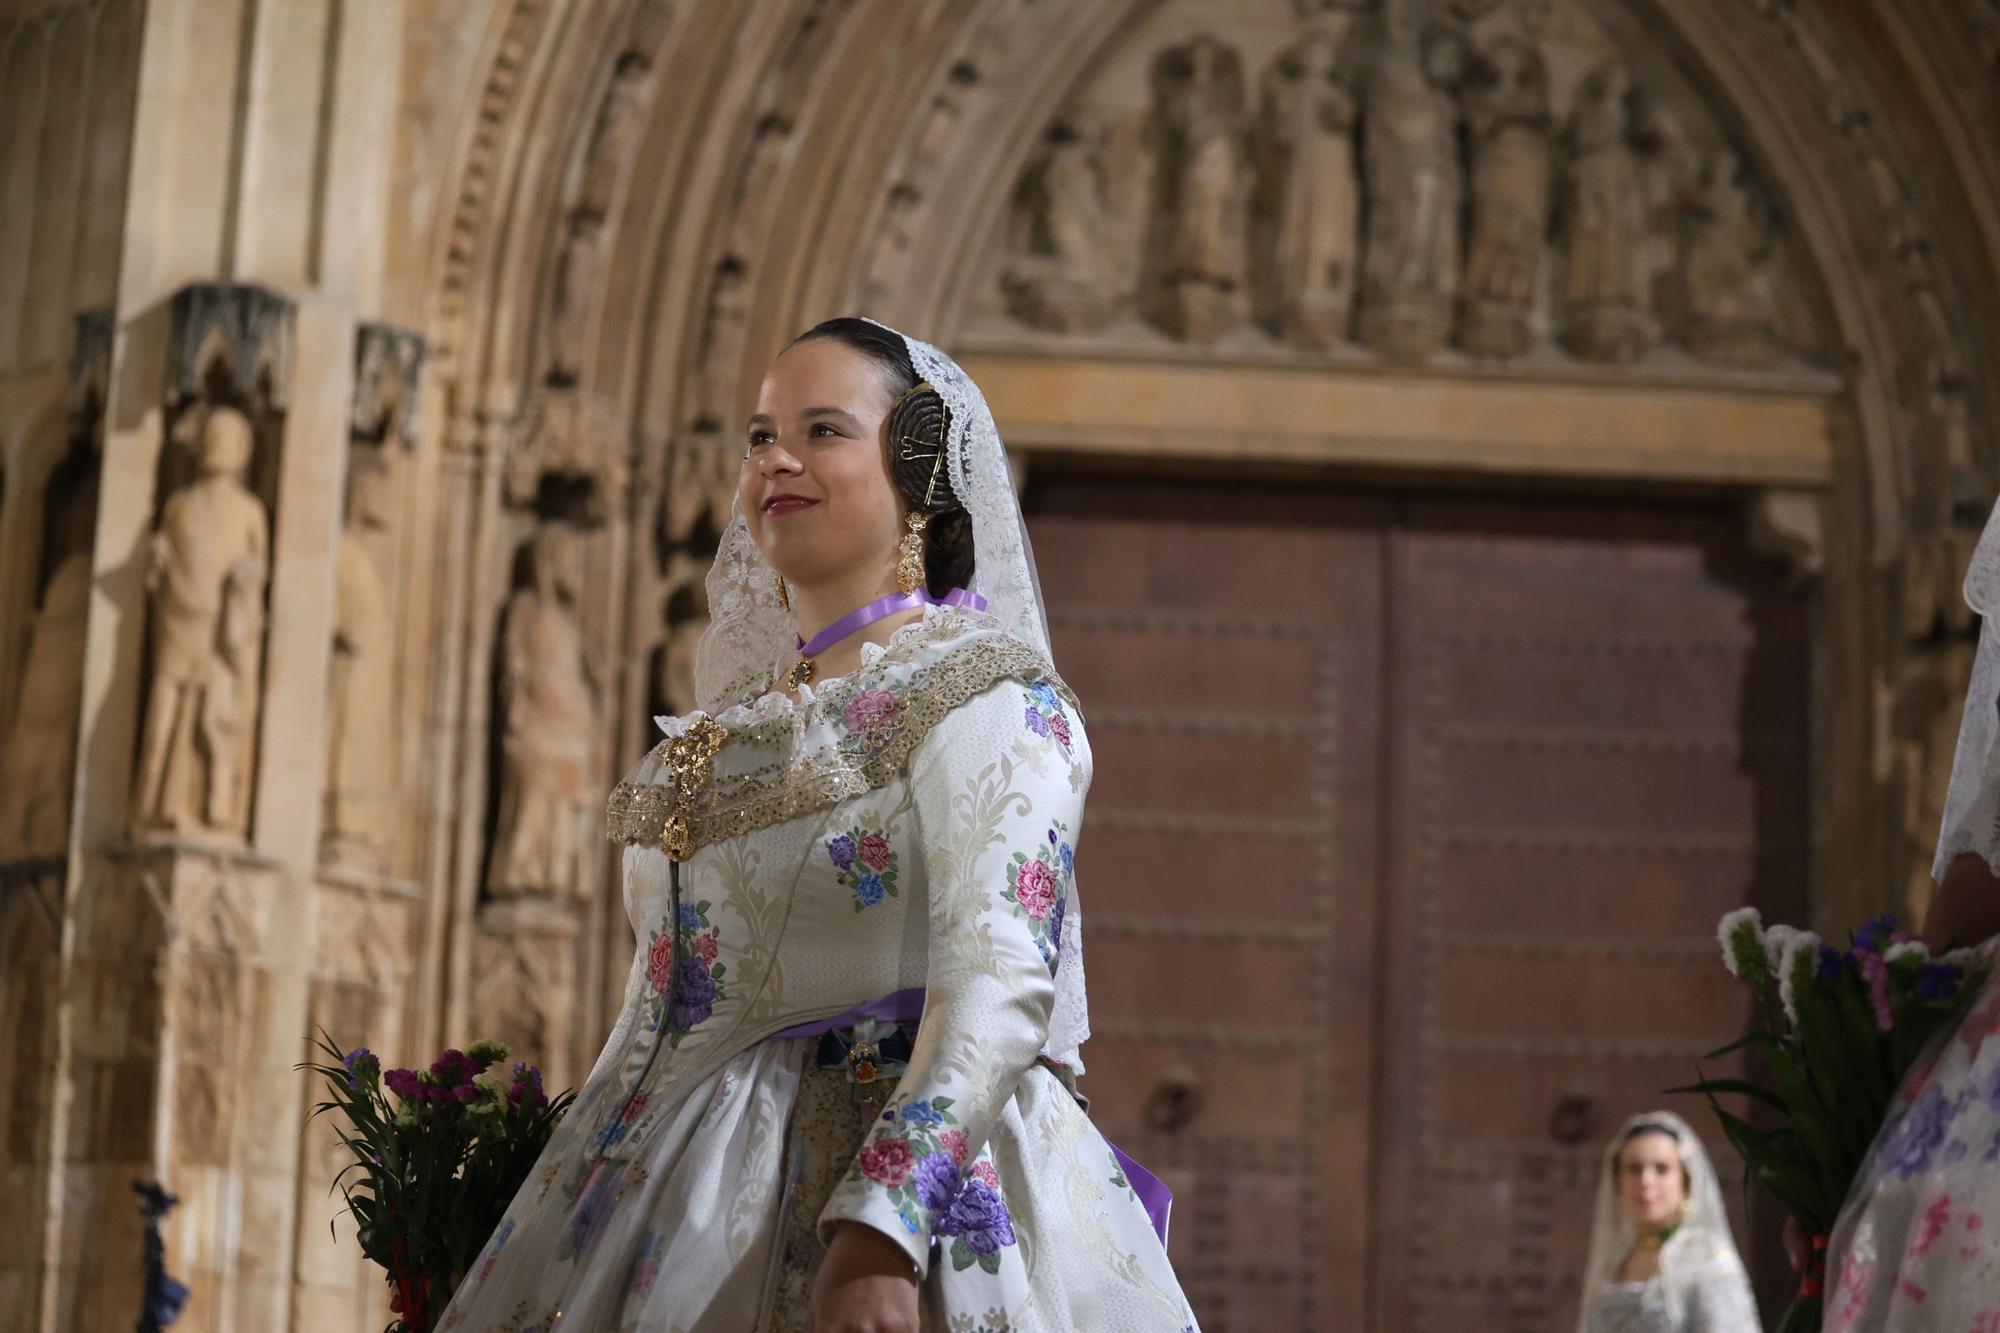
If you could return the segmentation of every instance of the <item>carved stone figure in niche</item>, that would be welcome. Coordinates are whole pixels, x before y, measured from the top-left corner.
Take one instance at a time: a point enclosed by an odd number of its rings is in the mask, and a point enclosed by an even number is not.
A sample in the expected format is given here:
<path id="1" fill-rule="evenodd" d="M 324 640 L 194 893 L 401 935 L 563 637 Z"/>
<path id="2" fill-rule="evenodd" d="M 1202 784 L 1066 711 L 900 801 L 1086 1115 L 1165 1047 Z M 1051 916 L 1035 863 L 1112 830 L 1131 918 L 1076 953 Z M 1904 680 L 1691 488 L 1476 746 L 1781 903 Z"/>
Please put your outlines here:
<path id="1" fill-rule="evenodd" d="M 592 764 L 597 692 L 577 615 L 582 585 L 580 535 L 554 526 L 542 528 L 528 550 L 528 582 L 511 597 L 505 612 L 500 669 L 501 766 L 499 815 L 488 887 L 495 896 L 562 894 L 575 886 L 598 783 Z"/>
<path id="2" fill-rule="evenodd" d="M 711 285 L 698 362 L 696 398 L 696 429 L 718 430 L 734 419 L 733 399 L 747 327 L 748 277 L 746 266 L 735 256 L 727 256 L 718 263 Z"/>
<path id="3" fill-rule="evenodd" d="M 1032 325 L 1060 332 L 1090 331 L 1104 326 L 1117 312 L 1118 262 L 1111 248 L 1116 243 L 1109 193 L 1102 126 L 1080 115 L 1058 120 L 1049 131 L 1041 158 L 1025 179 L 1019 202 L 1026 223 L 1025 252 L 1010 265 L 1003 282 L 1012 312 Z"/>
<path id="4" fill-rule="evenodd" d="M 1463 101 L 1471 144 L 1471 231 L 1467 251 L 1460 343 L 1465 350 L 1479 356 L 1515 357 L 1527 349 L 1546 223 L 1550 176 L 1549 95 L 1544 60 L 1533 46 L 1511 38 L 1498 41 L 1473 65 Z"/>
<path id="5" fill-rule="evenodd" d="M 0 861 L 61 856 L 67 844 L 81 696 L 79 665 L 82 661 L 91 579 L 91 556 L 81 550 L 62 560 L 49 580 L 31 630 L 26 661 L 4 755 L 0 757 Z"/>
<path id="6" fill-rule="evenodd" d="M 248 833 L 251 769 L 259 710 L 265 591 L 268 578 L 269 524 L 264 503 L 244 484 L 255 447 L 251 425 L 240 412 L 221 406 L 210 410 L 202 427 L 198 478 L 168 499 L 149 551 L 146 585 L 151 599 L 151 675 L 134 806 L 137 827 L 241 836 Z"/>
<path id="7" fill-rule="evenodd" d="M 594 219 L 579 216 L 573 220 L 560 257 L 550 302 L 548 375 L 550 382 L 560 385 L 576 384 L 580 371 L 590 306 L 599 278 L 601 223 Z"/>
<path id="8" fill-rule="evenodd" d="M 1266 234 L 1258 248 L 1268 264 L 1261 285 L 1261 314 L 1272 333 L 1304 349 L 1327 349 L 1345 340 L 1351 308 L 1359 219 L 1359 199 L 1354 148 L 1357 102 L 1336 40 L 1316 31 L 1281 56 L 1265 77 L 1258 139 L 1263 199 L 1259 215 Z"/>
<path id="9" fill-rule="evenodd" d="M 327 764 L 322 852 L 325 859 L 371 870 L 384 869 L 392 843 L 397 797 L 393 680 L 395 637 L 390 593 L 370 547 L 393 523 L 392 485 L 387 463 L 374 448 L 355 446 L 350 462 L 345 523 L 339 546 L 336 589 L 336 614 L 330 666 L 327 720 Z"/>
<path id="10" fill-rule="evenodd" d="M 1629 83 L 1624 68 L 1614 63 L 1602 67 L 1583 81 L 1572 116 L 1561 229 L 1565 265 L 1562 306 L 1562 339 L 1575 354 L 1594 360 L 1621 362 L 1634 360 L 1652 344 L 1655 336 L 1642 254 L 1646 222 L 1645 194 L 1640 159 L 1632 139 Z"/>
<path id="11" fill-rule="evenodd" d="M 1439 33 L 1421 43 L 1400 23 L 1381 47 L 1367 86 L 1363 133 L 1364 171 L 1368 202 L 1360 329 L 1363 343 L 1386 356 L 1417 359 L 1438 350 L 1447 339 L 1457 278 L 1461 187 L 1457 155 L 1455 106 L 1447 90 L 1457 85 L 1463 60 L 1462 41 L 1453 33 Z"/>
<path id="12" fill-rule="evenodd" d="M 578 199 L 578 211 L 596 220 L 607 216 L 619 180 L 625 175 L 637 138 L 649 86 L 648 62 L 642 57 L 629 53 L 622 56 L 607 88 L 585 154 Z"/>
<path id="13" fill-rule="evenodd" d="M 1779 352 L 1776 309 L 1768 260 L 1772 249 L 1768 230 L 1760 217 L 1744 164 L 1735 152 L 1724 148 L 1707 158 L 1698 182 L 1682 260 L 1682 287 L 1688 321 L 1688 345 L 1698 356 L 1721 363 L 1749 367 L 1768 365 Z"/>
<path id="14" fill-rule="evenodd" d="M 1200 35 L 1162 53 L 1154 67 L 1155 114 L 1161 138 L 1159 222 L 1164 226 L 1163 322 L 1169 332 L 1189 341 L 1212 341 L 1239 319 L 1245 259 L 1242 126 L 1244 107 L 1243 77 L 1239 55 L 1208 35 Z"/>

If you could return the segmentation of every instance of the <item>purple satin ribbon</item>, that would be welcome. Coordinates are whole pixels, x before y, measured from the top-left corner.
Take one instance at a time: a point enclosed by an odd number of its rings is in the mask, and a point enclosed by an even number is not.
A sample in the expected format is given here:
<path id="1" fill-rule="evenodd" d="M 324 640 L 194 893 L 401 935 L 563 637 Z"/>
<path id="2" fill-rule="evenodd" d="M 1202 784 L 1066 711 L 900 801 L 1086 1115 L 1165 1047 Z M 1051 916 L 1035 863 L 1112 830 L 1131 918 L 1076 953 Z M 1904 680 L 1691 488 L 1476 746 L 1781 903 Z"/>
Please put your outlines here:
<path id="1" fill-rule="evenodd" d="M 850 1026 L 863 1018 L 889 1023 L 920 1022 L 924 1010 L 926 990 L 919 987 L 904 989 L 854 1007 L 831 1017 L 807 1021 L 774 1033 L 770 1039 L 813 1038 Z M 1171 1190 L 1166 1184 L 1107 1139 L 1107 1143 L 1164 1247 L 1167 1243 L 1172 1202 Z"/>
<path id="2" fill-rule="evenodd" d="M 964 607 L 983 612 L 988 604 L 982 596 L 962 588 L 955 588 L 938 598 L 925 591 L 892 594 L 849 613 L 818 633 L 809 641 L 795 635 L 796 649 L 803 658 L 815 657 L 839 641 L 877 621 L 925 605 Z"/>

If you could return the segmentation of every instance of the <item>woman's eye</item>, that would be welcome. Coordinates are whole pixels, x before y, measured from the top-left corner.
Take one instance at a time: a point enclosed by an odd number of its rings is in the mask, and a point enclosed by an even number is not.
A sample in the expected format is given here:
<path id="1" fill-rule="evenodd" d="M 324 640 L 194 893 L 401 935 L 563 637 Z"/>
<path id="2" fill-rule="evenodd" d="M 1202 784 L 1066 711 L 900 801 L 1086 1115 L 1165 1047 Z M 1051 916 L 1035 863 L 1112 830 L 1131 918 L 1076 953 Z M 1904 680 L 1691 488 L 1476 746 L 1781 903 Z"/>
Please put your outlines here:
<path id="1" fill-rule="evenodd" d="M 822 422 L 815 424 L 812 428 L 812 434 L 817 437 L 823 433 L 828 436 L 839 436 L 839 431 L 829 423 Z"/>

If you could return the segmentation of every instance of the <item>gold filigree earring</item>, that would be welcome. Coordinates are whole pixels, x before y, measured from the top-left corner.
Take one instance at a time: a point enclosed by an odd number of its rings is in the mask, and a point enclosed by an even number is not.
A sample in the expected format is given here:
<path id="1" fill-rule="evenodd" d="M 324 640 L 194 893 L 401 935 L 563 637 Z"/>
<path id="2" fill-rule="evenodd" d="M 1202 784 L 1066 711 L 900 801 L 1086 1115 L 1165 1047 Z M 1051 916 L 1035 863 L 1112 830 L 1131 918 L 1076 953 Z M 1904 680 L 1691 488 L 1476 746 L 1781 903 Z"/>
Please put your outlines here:
<path id="1" fill-rule="evenodd" d="M 774 582 L 778 601 L 782 609 L 788 612 L 792 610 L 785 581 L 782 575 L 774 573 Z"/>
<path id="2" fill-rule="evenodd" d="M 906 518 L 907 531 L 899 544 L 899 556 L 897 568 L 897 587 L 901 593 L 917 592 L 925 583 L 925 559 L 924 536 L 930 516 L 913 510 Z"/>

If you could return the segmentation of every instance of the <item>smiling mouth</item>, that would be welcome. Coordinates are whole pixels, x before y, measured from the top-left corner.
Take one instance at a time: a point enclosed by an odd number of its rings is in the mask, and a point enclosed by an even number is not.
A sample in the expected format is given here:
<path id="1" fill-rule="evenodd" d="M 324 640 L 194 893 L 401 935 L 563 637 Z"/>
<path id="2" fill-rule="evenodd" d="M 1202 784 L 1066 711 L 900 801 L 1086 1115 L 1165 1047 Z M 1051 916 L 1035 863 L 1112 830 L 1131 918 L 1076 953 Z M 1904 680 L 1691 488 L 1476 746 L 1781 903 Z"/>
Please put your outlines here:
<path id="1" fill-rule="evenodd" d="M 769 498 L 762 507 L 765 514 L 779 515 L 795 513 L 814 506 L 819 501 L 795 495 L 780 495 Z"/>

